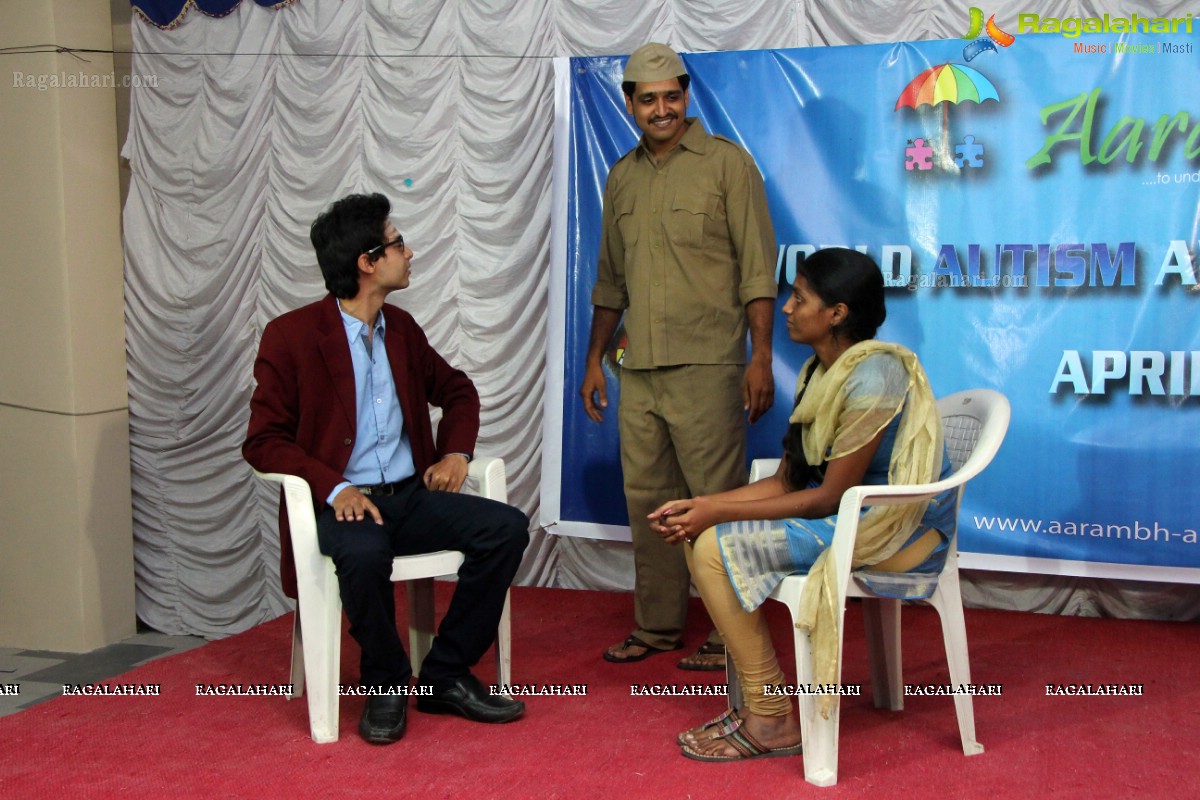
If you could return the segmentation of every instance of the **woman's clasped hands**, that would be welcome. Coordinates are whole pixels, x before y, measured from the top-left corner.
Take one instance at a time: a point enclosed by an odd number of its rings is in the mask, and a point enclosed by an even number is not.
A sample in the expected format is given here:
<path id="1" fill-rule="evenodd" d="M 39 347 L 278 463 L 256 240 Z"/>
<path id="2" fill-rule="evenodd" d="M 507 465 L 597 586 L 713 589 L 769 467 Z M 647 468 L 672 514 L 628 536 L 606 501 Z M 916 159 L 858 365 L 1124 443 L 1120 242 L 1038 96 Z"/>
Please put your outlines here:
<path id="1" fill-rule="evenodd" d="M 648 515 L 651 529 L 669 543 L 676 544 L 685 541 L 692 542 L 705 530 L 720 522 L 714 502 L 707 497 L 699 496 L 693 498 L 672 500 L 663 504 Z"/>

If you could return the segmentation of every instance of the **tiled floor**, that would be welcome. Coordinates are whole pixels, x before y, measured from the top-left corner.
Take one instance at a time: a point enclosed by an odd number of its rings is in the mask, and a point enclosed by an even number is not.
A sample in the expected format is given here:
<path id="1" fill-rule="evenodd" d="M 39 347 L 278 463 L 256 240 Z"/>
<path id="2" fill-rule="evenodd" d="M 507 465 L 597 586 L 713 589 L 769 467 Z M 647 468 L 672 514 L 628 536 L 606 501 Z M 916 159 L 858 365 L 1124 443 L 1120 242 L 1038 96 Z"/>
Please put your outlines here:
<path id="1" fill-rule="evenodd" d="M 16 713 L 46 700 L 63 695 L 63 684 L 91 684 L 116 676 L 154 659 L 186 651 L 205 644 L 207 640 L 196 636 L 171 636 L 147 629 L 125 640 L 87 653 L 79 654 L 0 647 L 0 717 Z M 8 694 L 4 689 L 19 684 L 19 694 Z"/>

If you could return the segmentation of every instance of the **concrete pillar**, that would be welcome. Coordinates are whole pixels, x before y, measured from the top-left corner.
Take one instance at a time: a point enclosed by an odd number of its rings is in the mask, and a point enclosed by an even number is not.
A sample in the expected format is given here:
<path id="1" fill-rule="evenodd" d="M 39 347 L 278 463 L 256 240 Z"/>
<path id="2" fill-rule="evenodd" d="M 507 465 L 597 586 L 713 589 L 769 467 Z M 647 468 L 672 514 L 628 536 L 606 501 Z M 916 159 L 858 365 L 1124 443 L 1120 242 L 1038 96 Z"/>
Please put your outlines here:
<path id="1" fill-rule="evenodd" d="M 115 83 L 112 56 L 89 52 L 85 62 L 67 54 L 6 55 L 0 74 L 0 576 L 0 646 L 82 652 L 131 636 L 135 629 L 129 454 Z M 54 43 L 71 47 L 111 50 L 112 34 L 109 0 L 6 0 L 0 10 L 6 45 Z"/>

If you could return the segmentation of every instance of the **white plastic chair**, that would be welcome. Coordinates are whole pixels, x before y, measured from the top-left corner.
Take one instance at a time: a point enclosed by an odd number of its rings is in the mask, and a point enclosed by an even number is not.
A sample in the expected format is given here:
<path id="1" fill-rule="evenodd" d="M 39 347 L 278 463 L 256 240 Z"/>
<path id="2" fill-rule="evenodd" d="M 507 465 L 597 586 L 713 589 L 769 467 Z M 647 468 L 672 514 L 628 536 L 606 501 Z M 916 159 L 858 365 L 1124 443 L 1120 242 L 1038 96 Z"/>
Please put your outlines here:
<path id="1" fill-rule="evenodd" d="M 840 503 L 832 547 L 839 566 L 834 603 L 844 617 L 846 597 L 862 597 L 874 706 L 900 711 L 904 704 L 900 635 L 901 600 L 878 596 L 862 583 L 849 568 L 862 507 L 901 504 L 929 499 L 948 489 L 958 488 L 954 509 L 957 515 L 965 483 L 988 466 L 1004 439 L 1011 415 L 1009 401 L 997 391 L 979 389 L 955 393 L 937 401 L 945 432 L 945 440 L 954 471 L 948 478 L 931 484 L 858 486 L 847 489 Z M 927 602 L 935 608 L 940 616 L 951 684 L 955 686 L 970 684 L 971 678 L 958 571 L 956 537 L 950 540 L 946 563 Z M 836 785 L 840 702 L 835 702 L 827 720 L 820 716 L 817 696 L 797 694 L 802 731 L 805 780 L 819 786 Z M 807 575 L 787 576 L 770 597 L 787 605 L 792 615 L 798 685 L 814 684 L 809 634 L 793 626 Z M 954 700 L 964 755 L 982 754 L 984 748 L 975 738 L 972 695 L 956 693 Z M 775 458 L 753 461 L 751 482 L 775 473 L 780 462 Z M 730 706 L 740 705 L 742 697 L 732 662 L 728 668 Z M 840 685 L 843 626 L 839 630 L 838 657 Z"/>
<path id="2" fill-rule="evenodd" d="M 341 627 L 342 605 L 333 561 L 319 551 L 313 501 L 308 483 L 298 476 L 273 473 L 256 473 L 262 478 L 283 484 L 297 575 L 298 609 L 295 616 L 291 665 L 292 699 L 303 695 L 307 683 L 311 738 L 317 743 L 330 743 L 338 740 Z M 434 637 L 434 577 L 456 575 L 464 559 L 460 551 L 446 550 L 397 558 L 393 562 L 392 581 L 406 581 L 409 622 L 409 658 L 416 675 Z M 473 460 L 469 466 L 467 484 L 478 483 L 478 495 L 507 503 L 506 479 L 503 459 L 486 457 Z M 498 629 L 496 645 L 499 686 L 511 685 L 510 603 L 507 593 Z"/>

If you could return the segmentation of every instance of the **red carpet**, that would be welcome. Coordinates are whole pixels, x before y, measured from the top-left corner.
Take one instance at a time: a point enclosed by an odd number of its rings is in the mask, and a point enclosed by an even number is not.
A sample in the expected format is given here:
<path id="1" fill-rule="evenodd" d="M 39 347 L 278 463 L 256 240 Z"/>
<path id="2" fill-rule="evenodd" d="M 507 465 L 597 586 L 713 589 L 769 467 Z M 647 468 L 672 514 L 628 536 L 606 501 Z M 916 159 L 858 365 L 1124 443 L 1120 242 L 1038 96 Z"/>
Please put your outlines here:
<path id="1" fill-rule="evenodd" d="M 825 790 L 803 783 L 801 758 L 772 759 L 740 764 L 701 764 L 679 756 L 675 733 L 721 711 L 722 697 L 630 697 L 632 683 L 692 684 L 721 682 L 721 674 L 679 672 L 670 653 L 633 665 L 610 665 L 599 658 L 603 648 L 627 635 L 632 603 L 630 595 L 519 587 L 513 594 L 513 679 L 520 683 L 588 684 L 587 697 L 527 697 L 528 715 L 512 725 L 488 726 L 410 711 L 408 736 L 388 748 L 366 745 L 355 734 L 362 698 L 342 698 L 340 742 L 315 746 L 308 737 L 306 702 L 272 697 L 196 697 L 196 683 L 286 683 L 291 615 L 237 636 L 149 664 L 108 683 L 162 684 L 160 697 L 62 697 L 0 720 L 0 793 L 4 798 L 109 797 L 346 797 L 370 794 L 386 797 L 770 797 L 790 795 L 837 797 L 1178 797 L 1188 795 L 1200 762 L 1195 744 L 1200 735 L 1200 637 L 1194 624 L 1106 620 L 973 610 L 966 612 L 975 684 L 1002 684 L 1003 696 L 975 698 L 976 726 L 985 754 L 967 758 L 961 752 L 951 697 L 908 697 L 904 712 L 876 711 L 871 703 L 858 608 L 847 611 L 845 683 L 866 682 L 862 697 L 843 699 L 839 785 Z M 905 682 L 944 683 L 948 677 L 935 613 L 924 607 L 905 609 Z M 1067 683 L 1144 684 L 1144 697 L 1046 697 L 1045 685 Z M 782 609 L 771 603 L 781 659 L 791 671 L 790 636 Z M 687 645 L 698 646 L 705 632 L 702 608 L 697 602 Z M 357 647 L 346 639 L 343 674 L 349 683 L 356 676 Z M 490 658 L 476 670 L 488 682 L 494 677 Z"/>

